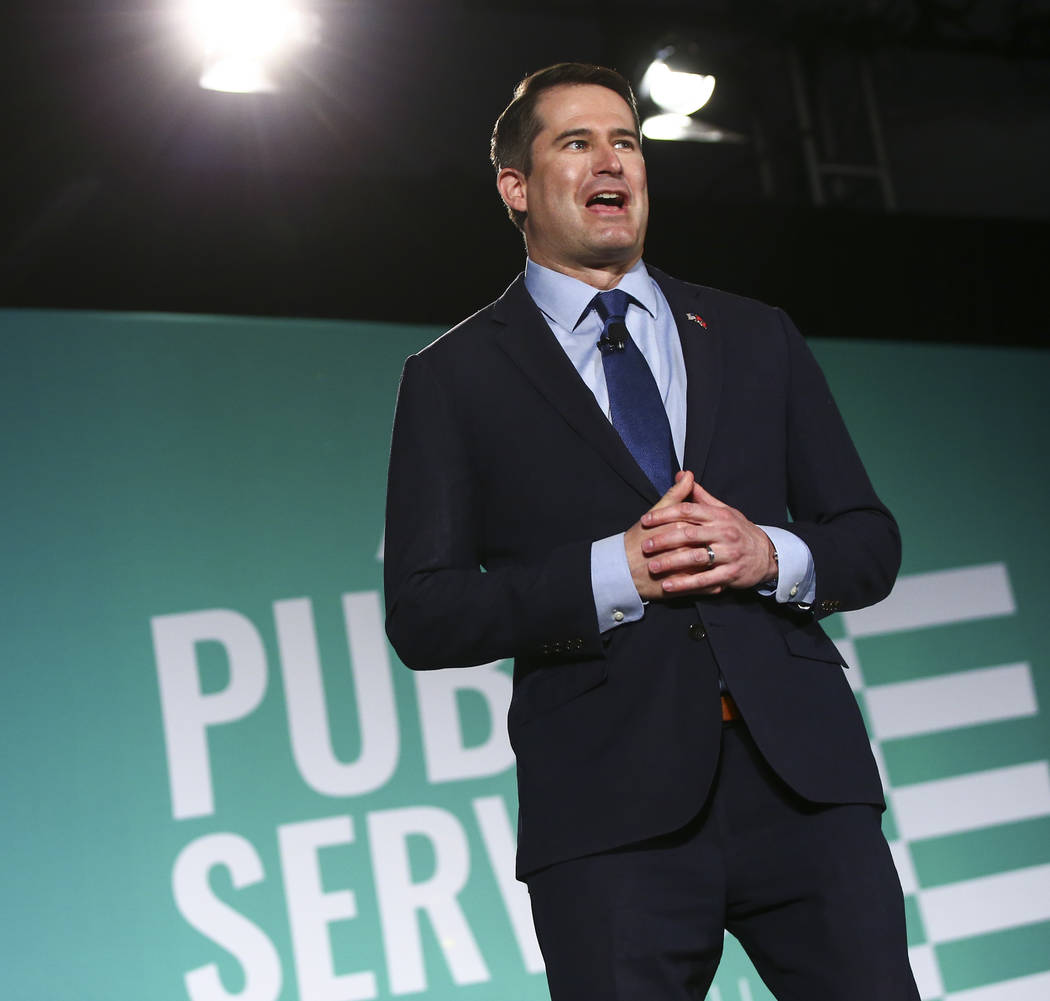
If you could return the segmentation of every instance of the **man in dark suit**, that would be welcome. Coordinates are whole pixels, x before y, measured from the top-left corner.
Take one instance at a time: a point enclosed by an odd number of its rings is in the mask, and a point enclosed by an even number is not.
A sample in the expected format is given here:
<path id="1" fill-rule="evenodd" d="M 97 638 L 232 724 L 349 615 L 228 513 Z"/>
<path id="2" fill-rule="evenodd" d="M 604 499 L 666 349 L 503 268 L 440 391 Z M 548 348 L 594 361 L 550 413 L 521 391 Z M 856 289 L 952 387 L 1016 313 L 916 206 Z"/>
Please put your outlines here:
<path id="1" fill-rule="evenodd" d="M 514 657 L 514 692 L 508 723 L 519 769 L 518 875 L 528 883 L 553 1001 L 683 1001 L 703 998 L 720 959 L 724 928 L 737 935 L 777 998 L 811 1001 L 908 1001 L 918 996 L 909 970 L 901 890 L 880 828 L 881 786 L 857 706 L 819 617 L 881 600 L 891 588 L 901 558 L 897 524 L 875 495 L 816 363 L 787 316 L 760 303 L 675 280 L 641 263 L 649 202 L 634 97 L 622 76 L 599 67 L 563 63 L 527 77 L 495 127 L 492 148 L 499 192 L 527 241 L 528 267 L 503 296 L 405 363 L 392 444 L 385 558 L 389 636 L 404 663 L 415 669 L 459 667 Z"/>

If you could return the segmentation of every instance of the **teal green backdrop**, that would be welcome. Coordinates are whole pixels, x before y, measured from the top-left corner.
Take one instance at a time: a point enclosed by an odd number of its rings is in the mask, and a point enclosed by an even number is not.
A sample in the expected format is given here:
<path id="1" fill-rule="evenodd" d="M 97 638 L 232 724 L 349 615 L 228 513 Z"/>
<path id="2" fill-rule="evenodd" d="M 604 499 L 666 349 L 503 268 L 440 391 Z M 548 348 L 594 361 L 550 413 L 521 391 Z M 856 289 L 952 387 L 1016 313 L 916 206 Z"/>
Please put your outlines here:
<path id="1" fill-rule="evenodd" d="M 541 1001 L 548 997 L 522 888 L 511 879 L 516 795 L 503 718 L 510 692 L 509 665 L 418 675 L 403 669 L 383 638 L 380 590 L 385 463 L 402 360 L 441 331 L 393 324 L 0 311 L 3 507 L 0 515 L 2 704 L 1 964 L 5 996 L 24 1001 L 342 1001 L 413 996 L 430 1001 Z M 813 344 L 879 490 L 902 524 L 906 550 L 900 583 L 883 605 L 829 620 L 868 722 L 889 795 L 886 825 L 907 895 L 913 966 L 927 1001 L 1046 1001 L 1050 996 L 1050 671 L 1044 635 L 1050 587 L 1047 387 L 1050 356 L 1040 352 L 840 341 Z M 762 1001 L 770 996 L 731 939 L 709 1001 Z"/>

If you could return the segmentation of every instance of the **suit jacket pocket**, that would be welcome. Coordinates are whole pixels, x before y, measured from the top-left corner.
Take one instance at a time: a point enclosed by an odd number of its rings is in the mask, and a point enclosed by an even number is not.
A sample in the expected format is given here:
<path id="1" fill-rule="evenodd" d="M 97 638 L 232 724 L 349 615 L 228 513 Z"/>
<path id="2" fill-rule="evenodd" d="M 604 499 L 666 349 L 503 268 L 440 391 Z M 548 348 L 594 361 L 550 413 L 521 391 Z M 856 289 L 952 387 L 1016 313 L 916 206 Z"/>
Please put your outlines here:
<path id="1" fill-rule="evenodd" d="M 822 661 L 841 666 L 848 666 L 834 644 L 816 622 L 811 622 L 804 625 L 793 628 L 785 633 L 785 641 L 790 652 L 796 656 Z"/>
<path id="2" fill-rule="evenodd" d="M 524 724 L 561 706 L 604 683 L 607 678 L 608 665 L 604 659 L 579 663 L 557 665 L 540 668 L 529 673 L 515 686 L 509 717 L 515 723 Z"/>

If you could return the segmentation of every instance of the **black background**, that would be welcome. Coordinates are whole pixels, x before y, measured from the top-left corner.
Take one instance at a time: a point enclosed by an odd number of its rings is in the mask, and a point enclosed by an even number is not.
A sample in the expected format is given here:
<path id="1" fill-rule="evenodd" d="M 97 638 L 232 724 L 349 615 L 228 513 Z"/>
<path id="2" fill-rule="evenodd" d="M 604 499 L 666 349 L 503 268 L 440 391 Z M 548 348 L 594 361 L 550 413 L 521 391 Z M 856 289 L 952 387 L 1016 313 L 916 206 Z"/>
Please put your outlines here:
<path id="1" fill-rule="evenodd" d="M 762 140 L 767 174 L 764 187 L 756 142 L 734 145 L 646 143 L 652 213 L 646 259 L 674 274 L 786 306 L 808 335 L 1041 345 L 1047 340 L 1044 299 L 1050 245 L 1050 4 L 1038 0 L 850 0 L 529 4 L 355 0 L 319 5 L 323 41 L 288 67 L 280 94 L 220 95 L 197 87 L 200 64 L 179 3 L 43 2 L 10 7 L 2 40 L 5 152 L 0 170 L 6 208 L 0 221 L 0 305 L 383 319 L 450 325 L 498 295 L 523 264 L 522 240 L 503 215 L 486 155 L 491 125 L 523 74 L 563 58 L 612 64 L 636 81 L 655 46 L 673 37 L 698 41 L 720 77 L 714 101 L 698 116 Z M 898 208 L 888 212 L 875 184 L 862 180 L 828 188 L 830 205 L 813 205 L 787 62 L 793 49 L 813 71 L 814 110 L 825 108 L 847 160 L 871 157 L 855 69 L 862 54 L 871 61 Z"/>

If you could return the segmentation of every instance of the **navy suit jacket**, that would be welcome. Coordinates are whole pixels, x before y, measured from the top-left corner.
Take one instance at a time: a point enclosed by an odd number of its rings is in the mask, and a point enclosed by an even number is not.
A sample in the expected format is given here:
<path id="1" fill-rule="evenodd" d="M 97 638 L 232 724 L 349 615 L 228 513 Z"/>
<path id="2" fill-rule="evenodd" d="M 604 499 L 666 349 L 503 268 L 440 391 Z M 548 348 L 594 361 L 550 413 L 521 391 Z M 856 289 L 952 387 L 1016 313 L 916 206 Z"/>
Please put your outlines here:
<path id="1" fill-rule="evenodd" d="M 696 815 L 706 797 L 716 765 L 721 731 L 718 680 L 720 670 L 763 754 L 786 783 L 812 802 L 882 804 L 881 786 L 858 708 L 841 669 L 841 657 L 818 623 L 823 614 L 868 605 L 887 595 L 900 563 L 898 526 L 872 488 L 821 372 L 786 314 L 750 299 L 677 281 L 650 268 L 676 317 L 688 376 L 685 464 L 712 495 L 737 508 L 755 523 L 788 527 L 809 545 L 816 567 L 817 598 L 808 612 L 743 589 L 703 598 L 649 603 L 642 620 L 599 634 L 590 581 L 590 542 L 626 530 L 659 498 L 564 353 L 518 276 L 503 296 L 406 361 L 398 399 L 391 452 L 385 554 L 387 633 L 404 664 L 415 669 L 458 667 L 514 658 L 514 693 L 507 721 L 518 767 L 519 809 L 518 874 L 676 829 Z"/>

